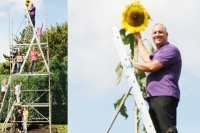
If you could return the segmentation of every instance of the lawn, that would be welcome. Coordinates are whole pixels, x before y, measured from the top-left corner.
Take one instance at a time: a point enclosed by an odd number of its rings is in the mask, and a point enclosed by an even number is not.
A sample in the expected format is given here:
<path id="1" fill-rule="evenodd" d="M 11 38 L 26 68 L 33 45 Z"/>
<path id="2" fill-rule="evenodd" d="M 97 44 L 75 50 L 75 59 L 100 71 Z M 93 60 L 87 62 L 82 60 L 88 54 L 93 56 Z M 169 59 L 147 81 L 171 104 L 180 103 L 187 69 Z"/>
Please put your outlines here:
<path id="1" fill-rule="evenodd" d="M 38 133 L 44 132 L 43 133 L 47 132 L 47 133 L 49 132 L 48 125 L 44 125 L 43 124 L 39 125 L 29 125 L 28 128 L 28 132 L 30 133 L 34 132 L 35 133 L 39 132 Z M 52 133 L 68 133 L 68 125 L 64 124 L 52 124 Z M 4 123 L 0 123 L 0 130 L 2 129 L 2 124 Z M 7 127 L 9 127 L 12 125 L 9 123 L 8 122 Z M 2 133 L 2 132 L 1 130 L 0 133 Z"/>

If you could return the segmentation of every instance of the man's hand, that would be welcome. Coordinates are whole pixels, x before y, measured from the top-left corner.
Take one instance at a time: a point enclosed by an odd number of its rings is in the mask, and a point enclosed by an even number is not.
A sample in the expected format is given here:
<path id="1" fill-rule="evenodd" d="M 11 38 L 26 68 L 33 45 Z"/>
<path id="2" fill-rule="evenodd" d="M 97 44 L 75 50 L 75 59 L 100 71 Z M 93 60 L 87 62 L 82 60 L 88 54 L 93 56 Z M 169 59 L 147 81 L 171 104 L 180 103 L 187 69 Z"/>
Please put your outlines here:
<path id="1" fill-rule="evenodd" d="M 142 40 L 142 38 L 140 32 L 136 32 L 138 33 L 134 33 L 134 38 L 138 41 Z"/>

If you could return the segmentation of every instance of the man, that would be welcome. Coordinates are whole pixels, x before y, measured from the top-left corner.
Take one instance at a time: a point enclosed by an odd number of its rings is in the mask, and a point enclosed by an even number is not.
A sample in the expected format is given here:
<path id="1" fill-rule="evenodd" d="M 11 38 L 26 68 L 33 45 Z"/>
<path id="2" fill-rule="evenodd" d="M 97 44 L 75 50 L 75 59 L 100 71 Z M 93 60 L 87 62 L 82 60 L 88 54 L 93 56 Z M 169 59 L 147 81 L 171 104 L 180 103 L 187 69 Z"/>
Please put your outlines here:
<path id="1" fill-rule="evenodd" d="M 147 101 L 149 105 L 149 112 L 156 131 L 158 133 L 178 133 L 176 126 L 176 111 L 180 97 L 180 92 L 178 83 L 181 71 L 182 63 L 181 56 L 179 50 L 173 45 L 168 42 L 168 34 L 166 28 L 163 24 L 157 24 L 153 27 L 152 34 L 152 38 L 157 48 L 153 54 L 150 54 L 143 44 L 142 39 L 140 33 L 136 33 L 135 38 L 138 42 L 138 46 L 140 55 L 144 62 L 143 63 L 137 62 L 132 61 L 132 63 L 135 68 L 145 72 L 148 72 L 147 77 Z"/>
<path id="2" fill-rule="evenodd" d="M 26 133 L 27 133 L 27 123 L 29 114 L 28 113 L 28 109 L 27 111 L 26 107 L 24 107 L 23 114 L 23 132 Z"/>
<path id="3" fill-rule="evenodd" d="M 35 28 L 35 13 L 36 9 L 34 5 L 32 4 L 34 3 L 30 3 L 29 9 L 28 7 L 30 17 L 33 25 Z"/>
<path id="4" fill-rule="evenodd" d="M 16 122 L 17 124 L 17 131 L 20 133 L 21 133 L 21 129 L 22 123 L 21 123 L 23 115 L 22 116 L 22 112 L 20 108 L 19 108 L 17 112 L 15 113 L 13 122 Z"/>

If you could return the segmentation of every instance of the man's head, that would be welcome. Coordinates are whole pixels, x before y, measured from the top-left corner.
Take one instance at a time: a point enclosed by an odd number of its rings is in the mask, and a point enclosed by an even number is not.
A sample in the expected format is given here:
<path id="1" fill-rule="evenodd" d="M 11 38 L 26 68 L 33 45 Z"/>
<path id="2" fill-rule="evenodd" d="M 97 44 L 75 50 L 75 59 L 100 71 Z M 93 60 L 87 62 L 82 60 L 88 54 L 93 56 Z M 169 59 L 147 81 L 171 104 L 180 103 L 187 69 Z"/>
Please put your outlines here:
<path id="1" fill-rule="evenodd" d="M 167 41 L 168 35 L 167 30 L 165 26 L 163 24 L 157 23 L 159 24 L 155 24 L 152 31 L 152 38 L 157 48 L 159 48 L 166 44 L 168 40 Z"/>
<path id="2" fill-rule="evenodd" d="M 21 108 L 18 108 L 18 112 L 21 113 Z"/>

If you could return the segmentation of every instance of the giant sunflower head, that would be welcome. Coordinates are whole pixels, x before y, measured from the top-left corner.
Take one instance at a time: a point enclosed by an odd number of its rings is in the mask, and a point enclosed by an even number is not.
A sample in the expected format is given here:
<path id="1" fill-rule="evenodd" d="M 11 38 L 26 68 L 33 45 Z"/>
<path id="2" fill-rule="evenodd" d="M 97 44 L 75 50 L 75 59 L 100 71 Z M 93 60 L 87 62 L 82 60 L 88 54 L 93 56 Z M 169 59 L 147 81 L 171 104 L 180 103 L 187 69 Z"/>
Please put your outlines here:
<path id="1" fill-rule="evenodd" d="M 140 3 L 138 0 L 137 2 L 133 2 L 129 4 L 131 5 L 127 5 L 125 9 L 123 10 L 122 15 L 122 24 L 123 28 L 124 28 L 132 33 L 143 31 L 147 26 L 148 25 L 148 21 L 150 18 L 149 14 L 146 11 Z"/>

